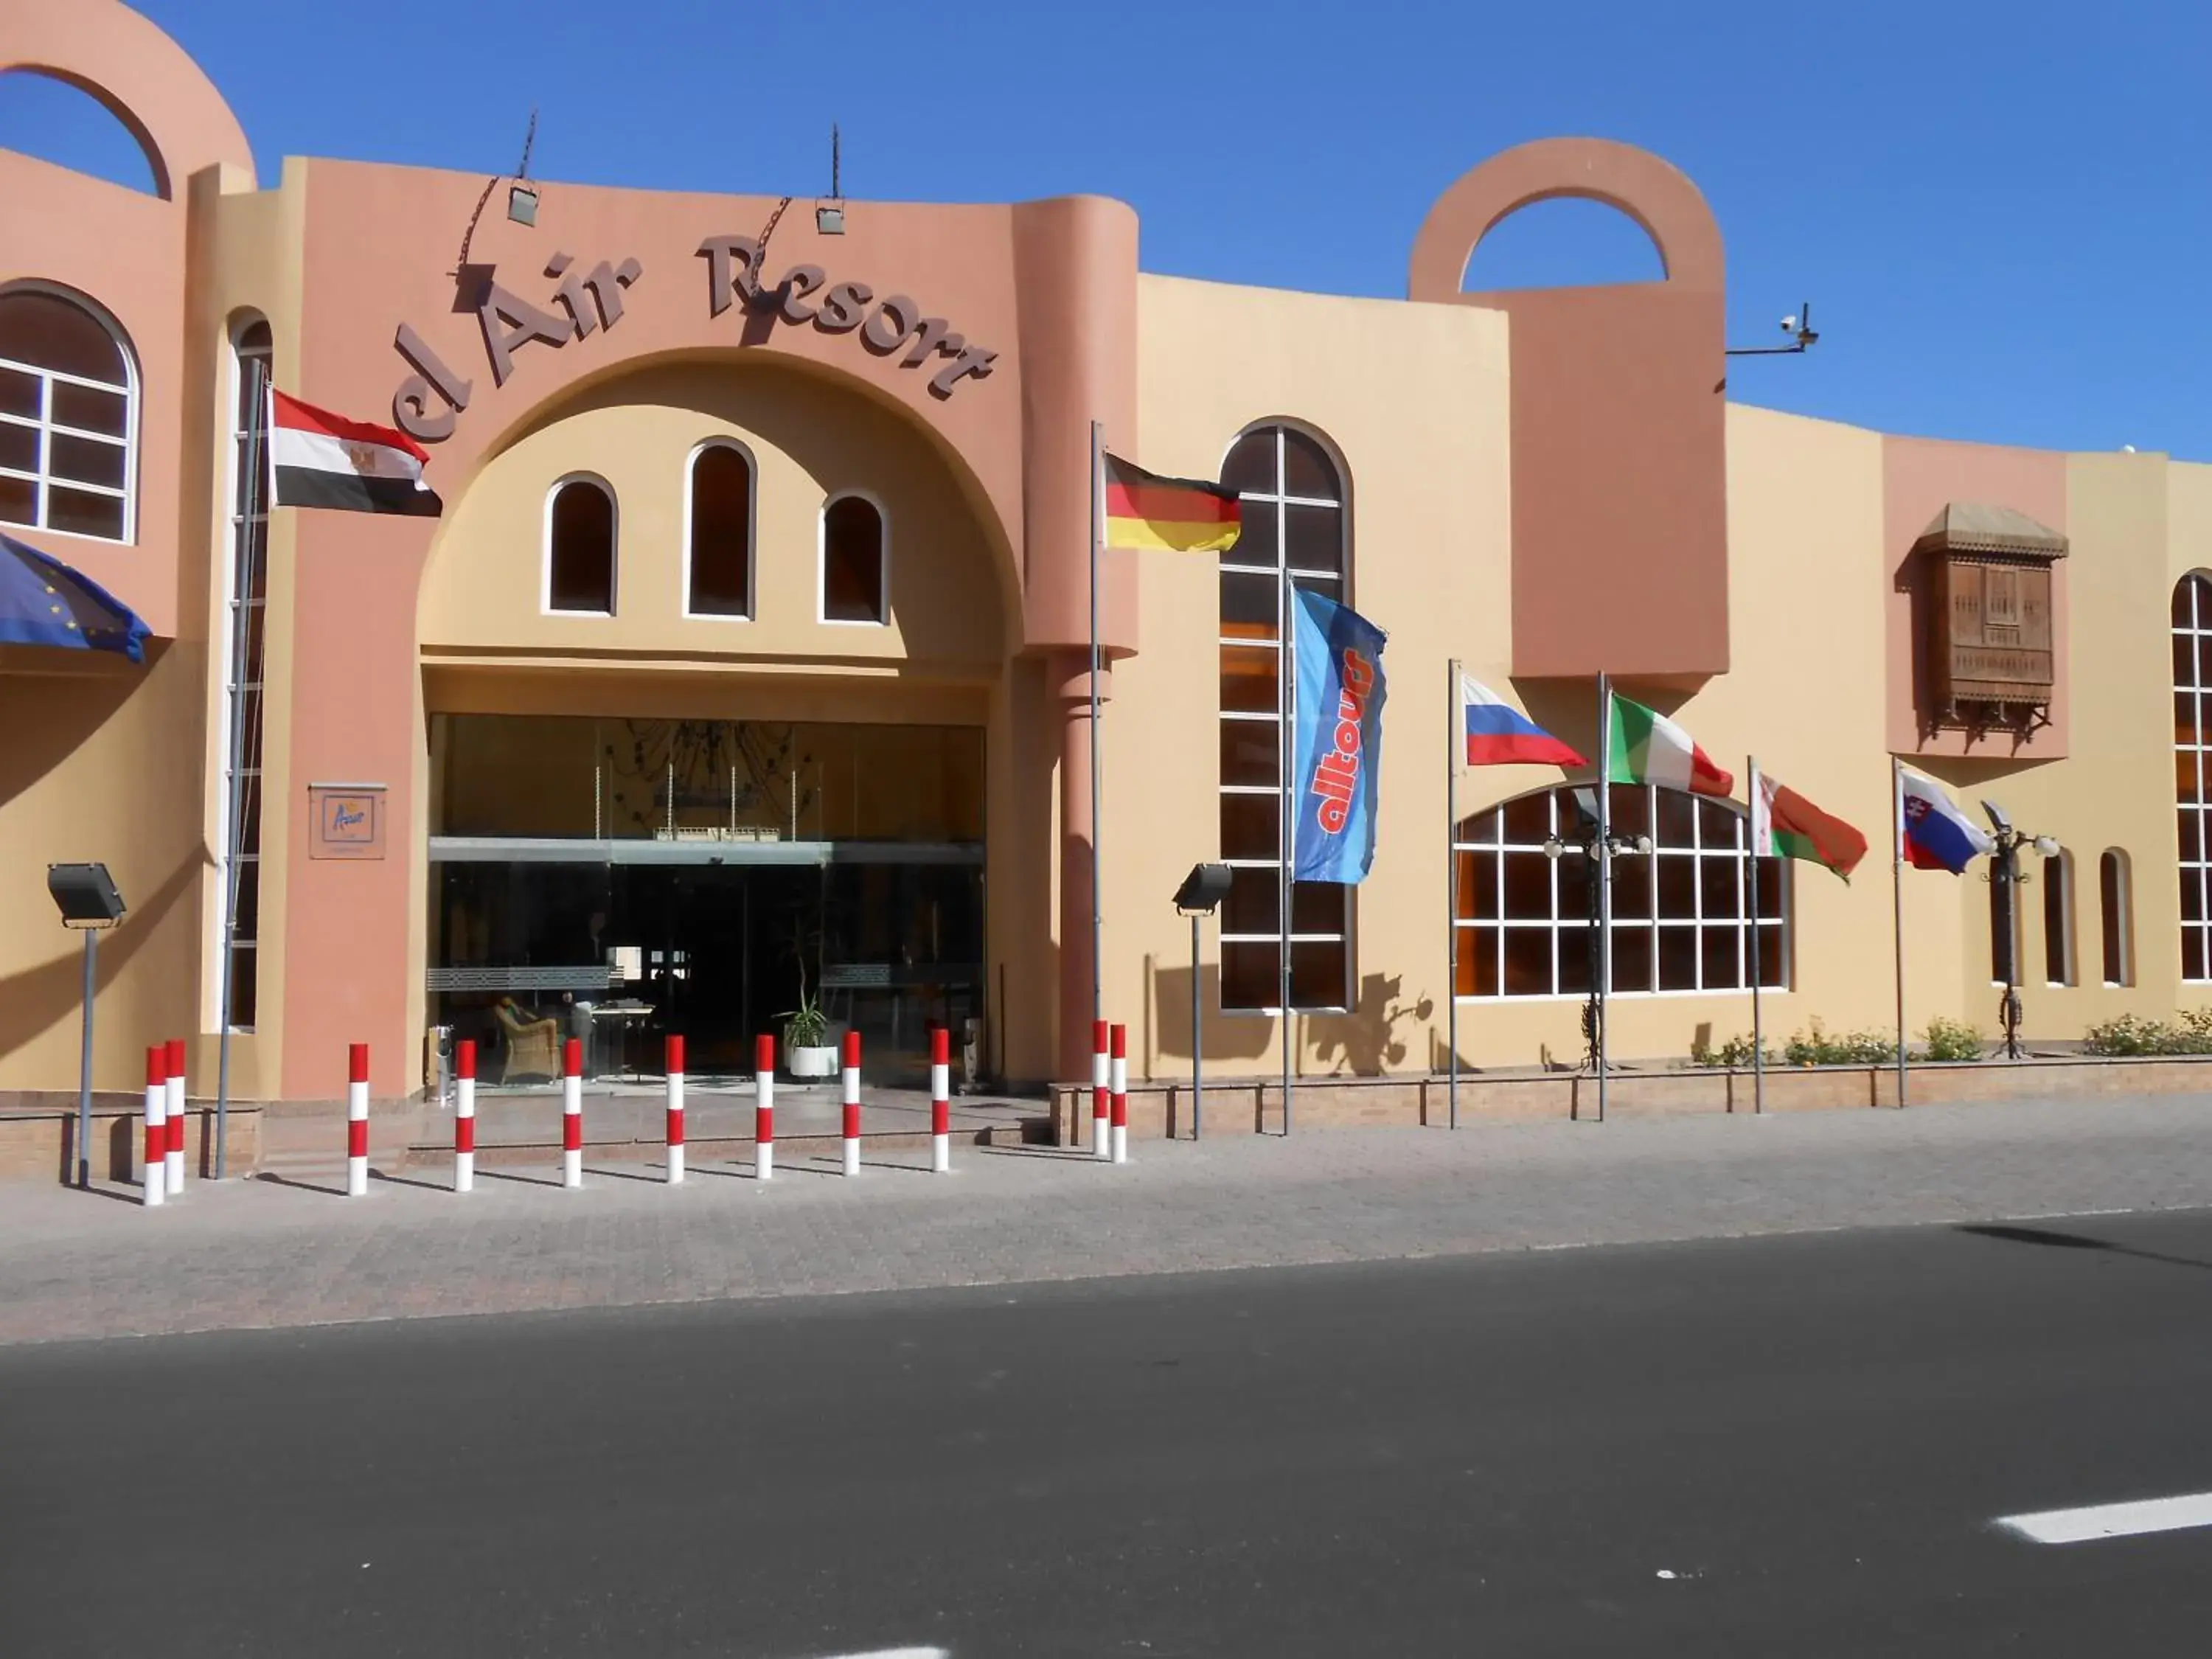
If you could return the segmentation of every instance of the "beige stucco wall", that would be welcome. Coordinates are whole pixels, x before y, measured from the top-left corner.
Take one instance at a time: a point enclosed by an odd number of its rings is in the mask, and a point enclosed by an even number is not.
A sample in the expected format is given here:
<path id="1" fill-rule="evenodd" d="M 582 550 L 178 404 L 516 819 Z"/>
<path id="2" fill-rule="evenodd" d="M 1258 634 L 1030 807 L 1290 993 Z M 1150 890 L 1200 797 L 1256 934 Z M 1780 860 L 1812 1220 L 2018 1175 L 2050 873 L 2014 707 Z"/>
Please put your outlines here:
<path id="1" fill-rule="evenodd" d="M 1212 478 L 1241 430 L 1285 418 L 1325 436 L 1345 463 L 1351 504 L 1352 603 L 1390 635 L 1385 661 L 1392 675 L 1382 765 L 1383 809 L 1376 871 L 1358 898 L 1355 1012 L 1302 1020 L 1303 1070 L 1333 1070 L 1351 1051 L 1389 1054 L 1391 1066 L 1425 1066 L 1443 1015 L 1447 950 L 1443 904 L 1444 662 L 1455 654 L 1482 665 L 1507 660 L 1509 610 L 1506 338 L 1504 318 L 1479 308 L 1352 300 L 1147 276 L 1139 283 L 1139 461 L 1155 472 Z M 1144 555 L 1140 654 L 1119 666 L 1103 731 L 1105 996 L 1109 1017 L 1130 1024 L 1133 1072 L 1177 1073 L 1188 1068 L 1188 931 L 1169 902 L 1191 864 L 1218 856 L 1218 580 L 1215 558 Z M 1215 1012 L 1205 1032 L 1208 1060 L 1227 1071 L 1279 1066 L 1276 1019 Z M 1206 1001 L 1218 1007 L 1218 950 L 1209 922 L 1204 948 Z M 1434 1019 L 1389 1012 L 1428 1002 Z"/>
<path id="2" fill-rule="evenodd" d="M 692 659 L 911 661 L 996 668 L 1012 598 L 1000 592 L 988 545 L 948 467 L 908 422 L 844 386 L 753 362 L 708 362 L 653 368 L 617 378 L 559 407 L 484 465 L 443 525 L 422 587 L 420 635 L 426 653 L 672 654 Z M 685 478 L 693 451 L 711 438 L 736 438 L 755 460 L 755 618 L 684 617 Z M 612 617 L 548 614 L 541 602 L 547 494 L 556 481 L 579 473 L 604 478 L 617 500 L 617 605 Z M 852 489 L 870 493 L 884 507 L 889 543 L 890 622 L 881 626 L 818 621 L 819 521 L 825 501 Z"/>

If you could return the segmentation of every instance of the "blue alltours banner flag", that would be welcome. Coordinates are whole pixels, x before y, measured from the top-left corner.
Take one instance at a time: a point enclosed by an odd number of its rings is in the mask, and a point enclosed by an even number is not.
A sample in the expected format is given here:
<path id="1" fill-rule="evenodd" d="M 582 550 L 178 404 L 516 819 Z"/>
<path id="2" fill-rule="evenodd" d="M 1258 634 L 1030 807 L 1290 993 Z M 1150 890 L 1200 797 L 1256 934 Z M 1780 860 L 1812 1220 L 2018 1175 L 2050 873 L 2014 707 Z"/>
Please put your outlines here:
<path id="1" fill-rule="evenodd" d="M 1295 670 L 1294 748 L 1291 809 L 1295 816 L 1292 876 L 1297 879 L 1357 884 L 1370 872 L 1376 842 L 1381 716 L 1386 695 L 1382 656 L 1387 635 L 1358 613 L 1316 592 L 1297 590 L 1292 607 Z"/>

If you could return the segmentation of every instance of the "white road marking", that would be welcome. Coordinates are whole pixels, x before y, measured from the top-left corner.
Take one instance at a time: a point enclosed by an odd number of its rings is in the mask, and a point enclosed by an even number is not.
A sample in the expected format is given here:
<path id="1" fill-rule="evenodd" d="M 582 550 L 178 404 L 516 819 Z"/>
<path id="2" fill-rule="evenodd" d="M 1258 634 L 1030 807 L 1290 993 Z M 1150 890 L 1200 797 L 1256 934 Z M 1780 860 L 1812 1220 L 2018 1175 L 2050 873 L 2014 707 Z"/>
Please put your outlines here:
<path id="1" fill-rule="evenodd" d="M 2029 1513 L 1998 1517 L 1995 1524 L 2040 1544 L 2066 1544 L 2212 1526 L 2212 1492 L 2201 1492 L 2164 1498 Z"/>
<path id="2" fill-rule="evenodd" d="M 864 1653 L 834 1656 L 830 1659 L 951 1659 L 951 1650 L 935 1646 L 923 1646 L 872 1650 Z"/>

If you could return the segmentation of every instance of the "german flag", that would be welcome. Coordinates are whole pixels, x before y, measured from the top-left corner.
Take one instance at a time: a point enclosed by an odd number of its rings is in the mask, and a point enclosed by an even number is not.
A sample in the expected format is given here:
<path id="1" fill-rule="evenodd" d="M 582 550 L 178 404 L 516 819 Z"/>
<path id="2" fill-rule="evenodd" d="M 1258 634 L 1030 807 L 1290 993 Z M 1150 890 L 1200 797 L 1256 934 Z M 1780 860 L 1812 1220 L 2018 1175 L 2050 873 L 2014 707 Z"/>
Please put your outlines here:
<path id="1" fill-rule="evenodd" d="M 1109 453 L 1104 458 L 1106 544 L 1118 548 L 1214 553 L 1235 544 L 1241 532 L 1241 505 L 1236 494 L 1215 483 L 1155 475 Z"/>

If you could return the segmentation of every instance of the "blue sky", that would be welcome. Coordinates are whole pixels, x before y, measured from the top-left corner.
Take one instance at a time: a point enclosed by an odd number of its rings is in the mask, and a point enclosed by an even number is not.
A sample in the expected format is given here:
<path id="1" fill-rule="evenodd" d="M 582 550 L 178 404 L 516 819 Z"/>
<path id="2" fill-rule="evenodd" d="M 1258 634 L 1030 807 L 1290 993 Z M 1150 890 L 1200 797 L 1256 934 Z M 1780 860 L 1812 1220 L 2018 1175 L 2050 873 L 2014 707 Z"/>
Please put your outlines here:
<path id="1" fill-rule="evenodd" d="M 830 123 L 842 125 L 848 197 L 983 201 L 1097 191 L 1137 206 L 1149 270 L 1364 295 L 1401 295 L 1409 245 L 1429 204 L 1462 171 L 1532 137 L 1592 133 L 1645 145 L 1686 169 L 1715 207 L 1729 256 L 1732 344 L 1776 343 L 1778 319 L 1809 298 L 1824 339 L 1808 356 L 1734 363 L 1734 397 L 1894 431 L 2088 450 L 2134 447 L 2212 460 L 2212 334 L 2200 298 L 2212 246 L 2212 4 L 2172 0 L 2094 7 L 2047 0 L 1878 0 L 1824 10 L 1652 0 L 1513 7 L 1131 1 L 1109 7 L 974 0 L 738 5 L 721 0 L 381 0 L 374 8 L 280 0 L 145 0 L 143 8 L 208 68 L 240 115 L 269 179 L 288 152 L 500 171 L 514 167 L 531 106 L 543 112 L 533 172 L 553 179 L 806 196 L 827 191 Z M 1564 203 L 1525 211 L 1483 245 L 1473 287 L 1652 275 L 1657 264 L 1641 233 L 1603 208 Z M 110 173 L 136 164 L 126 137 L 78 94 L 15 76 L 0 82 L 0 143 Z"/>

